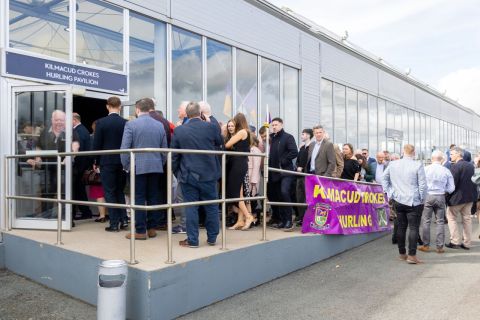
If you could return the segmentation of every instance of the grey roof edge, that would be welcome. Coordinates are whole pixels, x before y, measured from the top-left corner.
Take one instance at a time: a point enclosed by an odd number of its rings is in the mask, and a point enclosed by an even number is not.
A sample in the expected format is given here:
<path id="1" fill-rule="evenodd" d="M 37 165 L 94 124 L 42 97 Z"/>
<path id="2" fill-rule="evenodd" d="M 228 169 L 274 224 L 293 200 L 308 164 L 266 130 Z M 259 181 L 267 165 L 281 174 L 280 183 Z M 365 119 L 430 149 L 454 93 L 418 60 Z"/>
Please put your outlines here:
<path id="1" fill-rule="evenodd" d="M 340 36 L 333 32 L 317 24 L 311 20 L 287 8 L 283 9 L 278 7 L 266 0 L 244 0 L 251 3 L 277 17 L 312 35 L 320 40 L 328 40 L 345 49 L 352 52 L 380 68 L 405 81 L 431 94 L 444 101 L 457 107 L 462 110 L 480 117 L 480 115 L 471 109 L 444 95 L 428 84 L 401 71 L 381 58 L 354 44 L 345 40 Z"/>

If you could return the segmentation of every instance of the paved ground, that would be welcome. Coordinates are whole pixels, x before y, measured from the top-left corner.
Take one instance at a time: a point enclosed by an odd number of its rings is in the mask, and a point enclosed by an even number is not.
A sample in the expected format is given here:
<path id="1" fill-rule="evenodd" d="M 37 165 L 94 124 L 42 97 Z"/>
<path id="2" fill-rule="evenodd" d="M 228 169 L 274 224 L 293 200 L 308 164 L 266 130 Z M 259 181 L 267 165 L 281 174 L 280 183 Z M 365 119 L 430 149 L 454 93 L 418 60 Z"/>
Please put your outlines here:
<path id="1" fill-rule="evenodd" d="M 75 299 L 59 292 L 52 290 L 5 270 L 0 270 L 0 319 L 5 320 L 91 320 L 96 318 L 96 309 L 92 306 Z"/>
<path id="2" fill-rule="evenodd" d="M 387 237 L 374 241 L 360 247 L 253 289 L 183 317 L 182 320 L 205 319 L 371 319 L 418 319 L 427 320 L 480 319 L 480 243 L 478 237 L 478 225 L 475 223 L 474 246 L 470 251 L 448 249 L 447 253 L 441 255 L 436 253 L 418 253 L 419 258 L 426 263 L 419 265 L 409 265 L 397 259 L 397 251 L 391 243 L 391 238 Z"/>
<path id="3" fill-rule="evenodd" d="M 480 242 L 478 238 L 478 224 L 475 225 L 473 249 L 469 251 L 448 249 L 447 253 L 441 255 L 434 253 L 419 253 L 419 258 L 426 262 L 421 265 L 408 265 L 404 262 L 397 260 L 397 251 L 390 241 L 390 237 L 385 237 L 243 293 L 183 317 L 184 320 L 197 319 L 386 319 L 430 319 L 434 320 L 479 319 L 480 309 Z M 95 319 L 96 312 L 94 307 L 5 271 L 0 271 L 0 319 Z M 255 272 L 253 269 L 244 272 Z"/>

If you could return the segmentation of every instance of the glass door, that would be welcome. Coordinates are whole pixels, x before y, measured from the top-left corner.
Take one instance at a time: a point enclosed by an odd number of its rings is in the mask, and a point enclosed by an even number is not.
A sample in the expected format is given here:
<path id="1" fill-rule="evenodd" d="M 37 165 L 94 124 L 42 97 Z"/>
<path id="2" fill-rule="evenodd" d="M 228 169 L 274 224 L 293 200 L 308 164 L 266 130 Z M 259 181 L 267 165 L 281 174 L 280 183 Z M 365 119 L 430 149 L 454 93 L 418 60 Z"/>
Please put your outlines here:
<path id="1" fill-rule="evenodd" d="M 38 86 L 30 86 L 12 87 L 13 123 L 14 153 L 28 155 L 30 157 L 12 160 L 9 164 L 12 184 L 11 189 L 16 196 L 44 198 L 57 198 L 57 158 L 54 154 L 58 152 L 70 152 L 72 147 L 72 91 L 71 86 L 63 85 L 40 85 Z M 33 200 L 12 200 L 13 210 L 11 210 L 12 228 L 43 229 L 57 229 L 57 203 Z M 61 163 L 61 199 L 71 199 L 71 175 L 72 157 L 64 157 Z M 70 230 L 72 221 L 71 214 L 71 205 L 62 205 L 62 229 Z"/>

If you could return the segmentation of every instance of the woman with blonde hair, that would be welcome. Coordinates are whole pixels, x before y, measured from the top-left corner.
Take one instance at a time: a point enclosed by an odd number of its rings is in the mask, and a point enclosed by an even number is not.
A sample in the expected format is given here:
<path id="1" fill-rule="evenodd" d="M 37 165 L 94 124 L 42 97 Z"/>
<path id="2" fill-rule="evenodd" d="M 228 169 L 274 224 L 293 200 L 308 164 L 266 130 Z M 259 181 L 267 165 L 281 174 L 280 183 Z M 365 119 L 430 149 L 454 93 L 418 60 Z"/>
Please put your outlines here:
<path id="1" fill-rule="evenodd" d="M 226 198 L 242 198 L 249 195 L 244 192 L 245 187 L 250 187 L 245 182 L 246 176 L 248 172 L 248 160 L 247 156 L 229 156 L 228 163 L 226 194 Z M 243 113 L 237 113 L 233 119 L 234 127 L 234 133 L 232 134 L 229 128 L 230 120 L 227 124 L 227 135 L 228 139 L 225 144 L 225 149 L 240 152 L 250 152 L 250 132 L 247 121 Z M 248 210 L 245 201 L 240 201 L 234 205 L 238 205 L 238 218 L 236 223 L 228 229 L 237 230 L 248 230 L 254 221 L 254 217 Z M 250 190 L 245 190 L 247 193 Z"/>

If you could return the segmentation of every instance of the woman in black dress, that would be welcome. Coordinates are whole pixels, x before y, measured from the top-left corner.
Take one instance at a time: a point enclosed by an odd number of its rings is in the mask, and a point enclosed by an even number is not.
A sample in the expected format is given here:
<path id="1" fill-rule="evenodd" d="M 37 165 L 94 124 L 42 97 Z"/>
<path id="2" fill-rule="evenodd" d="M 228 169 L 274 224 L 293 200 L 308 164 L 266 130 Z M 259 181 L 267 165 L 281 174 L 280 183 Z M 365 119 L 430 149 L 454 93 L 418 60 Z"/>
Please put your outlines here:
<path id="1" fill-rule="evenodd" d="M 244 183 L 248 170 L 248 156 L 230 156 L 228 160 L 228 164 L 226 194 L 226 198 L 244 198 Z M 234 116 L 235 129 L 235 133 L 225 144 L 225 149 L 240 152 L 250 152 L 250 131 L 245 117 L 243 113 L 239 113 Z M 248 230 L 254 221 L 252 214 L 248 211 L 244 201 L 239 201 L 237 205 L 239 209 L 237 223 L 228 229 L 239 230 Z"/>
<path id="2" fill-rule="evenodd" d="M 356 181 L 359 179 L 361 168 L 359 163 L 357 159 L 354 157 L 353 152 L 353 146 L 348 143 L 343 145 L 344 163 L 344 167 L 341 176 L 342 179 L 352 180 Z"/>

